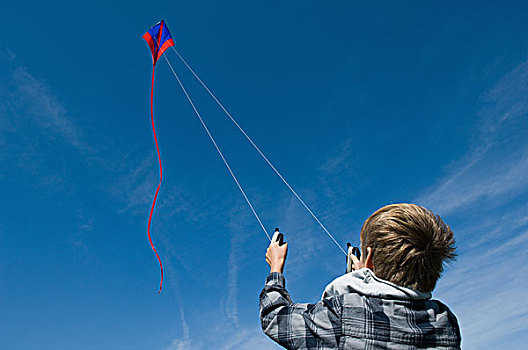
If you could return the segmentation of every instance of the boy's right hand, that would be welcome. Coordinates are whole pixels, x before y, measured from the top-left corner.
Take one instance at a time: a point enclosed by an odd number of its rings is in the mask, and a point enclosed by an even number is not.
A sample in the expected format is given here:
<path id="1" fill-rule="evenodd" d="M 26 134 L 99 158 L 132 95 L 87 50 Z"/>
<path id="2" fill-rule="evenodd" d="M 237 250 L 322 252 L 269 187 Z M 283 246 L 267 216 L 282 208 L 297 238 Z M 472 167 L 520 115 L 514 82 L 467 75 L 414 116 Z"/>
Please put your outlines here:
<path id="1" fill-rule="evenodd" d="M 364 268 L 363 267 L 359 259 L 353 254 L 351 254 L 351 258 L 353 263 L 352 267 L 352 271 L 358 270 L 362 268 Z"/>

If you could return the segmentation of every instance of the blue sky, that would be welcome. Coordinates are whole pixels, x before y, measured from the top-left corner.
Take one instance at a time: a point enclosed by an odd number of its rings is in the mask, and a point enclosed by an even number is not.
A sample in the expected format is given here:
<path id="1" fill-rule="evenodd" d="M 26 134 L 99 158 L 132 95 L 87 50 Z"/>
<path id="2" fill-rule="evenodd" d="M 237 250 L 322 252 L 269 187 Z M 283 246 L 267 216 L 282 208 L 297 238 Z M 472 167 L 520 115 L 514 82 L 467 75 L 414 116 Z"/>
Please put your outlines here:
<path id="1" fill-rule="evenodd" d="M 274 345 L 261 333 L 258 317 L 258 296 L 268 271 L 264 258 L 267 241 L 184 97 L 165 62 L 156 67 L 155 116 L 164 168 L 164 179 L 153 221 L 153 239 L 165 265 L 166 276 L 163 293 L 158 296 L 159 266 L 147 240 L 146 225 L 152 196 L 157 184 L 157 161 L 150 125 L 149 104 L 151 57 L 141 34 L 164 17 L 180 51 L 344 247 L 347 241 L 358 244 L 360 224 L 375 210 L 388 203 L 411 202 L 422 204 L 443 216 L 456 234 L 459 257 L 440 280 L 434 296 L 450 305 L 461 323 L 464 349 L 519 348 L 527 342 L 528 307 L 524 301 L 527 294 L 528 194 L 528 3 L 521 1 L 414 2 L 298 1 L 263 1 L 113 2 L 10 2 L 0 3 L 0 191 L 0 341 L 4 349 L 275 349 Z M 269 231 L 280 227 L 291 247 L 286 268 L 287 286 L 296 302 L 317 301 L 325 285 L 344 271 L 344 256 L 188 73 L 172 51 L 166 54 L 181 76 Z"/>

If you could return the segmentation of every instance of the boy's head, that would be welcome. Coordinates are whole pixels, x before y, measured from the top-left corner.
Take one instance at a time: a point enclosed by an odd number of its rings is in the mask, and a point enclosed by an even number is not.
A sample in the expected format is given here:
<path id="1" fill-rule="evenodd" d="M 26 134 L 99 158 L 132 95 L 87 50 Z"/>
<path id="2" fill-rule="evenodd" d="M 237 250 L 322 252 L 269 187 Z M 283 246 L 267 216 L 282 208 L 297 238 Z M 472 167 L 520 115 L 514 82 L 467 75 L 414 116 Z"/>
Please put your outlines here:
<path id="1" fill-rule="evenodd" d="M 362 259 L 367 259 L 369 252 L 373 271 L 376 276 L 401 286 L 413 288 L 425 292 L 432 291 L 443 270 L 443 262 L 450 262 L 456 257 L 454 235 L 449 226 L 445 224 L 441 218 L 425 208 L 414 204 L 392 204 L 379 209 L 366 220 L 361 230 Z"/>

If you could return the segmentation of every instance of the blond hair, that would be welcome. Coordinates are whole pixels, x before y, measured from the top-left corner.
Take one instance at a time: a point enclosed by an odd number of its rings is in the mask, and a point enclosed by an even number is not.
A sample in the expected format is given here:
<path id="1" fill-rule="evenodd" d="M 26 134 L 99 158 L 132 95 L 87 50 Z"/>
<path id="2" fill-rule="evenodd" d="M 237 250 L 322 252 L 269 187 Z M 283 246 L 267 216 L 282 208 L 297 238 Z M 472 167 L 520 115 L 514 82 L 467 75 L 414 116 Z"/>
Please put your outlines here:
<path id="1" fill-rule="evenodd" d="M 433 290 L 443 271 L 444 263 L 453 261 L 456 257 L 454 235 L 449 226 L 437 215 L 425 208 L 414 204 L 392 204 L 379 209 L 366 220 L 361 230 L 362 254 L 366 257 L 368 247 L 372 248 L 373 273 L 379 277 L 401 286 L 413 288 L 424 292 L 428 292 Z"/>

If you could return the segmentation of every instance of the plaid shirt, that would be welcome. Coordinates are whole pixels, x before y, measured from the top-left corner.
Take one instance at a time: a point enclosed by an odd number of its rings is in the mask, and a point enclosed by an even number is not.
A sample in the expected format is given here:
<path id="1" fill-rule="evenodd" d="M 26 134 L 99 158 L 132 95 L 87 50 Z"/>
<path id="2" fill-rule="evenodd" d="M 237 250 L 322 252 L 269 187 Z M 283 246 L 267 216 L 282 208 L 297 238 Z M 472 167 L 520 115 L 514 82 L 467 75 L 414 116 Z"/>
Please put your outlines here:
<path id="1" fill-rule="evenodd" d="M 456 318 L 445 305 L 435 300 L 418 300 L 392 299 L 370 296 L 355 292 L 345 293 L 326 298 L 314 304 L 305 304 L 293 303 L 285 287 L 285 279 L 282 274 L 274 272 L 267 277 L 265 286 L 260 296 L 260 317 L 263 331 L 276 342 L 288 349 L 443 349 L 460 349 L 460 332 Z"/>

